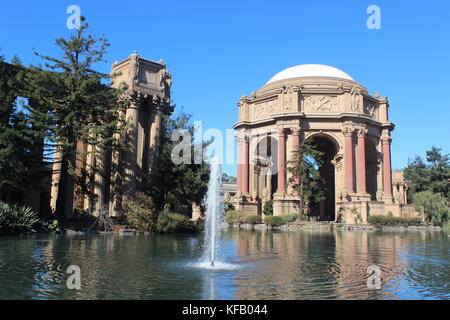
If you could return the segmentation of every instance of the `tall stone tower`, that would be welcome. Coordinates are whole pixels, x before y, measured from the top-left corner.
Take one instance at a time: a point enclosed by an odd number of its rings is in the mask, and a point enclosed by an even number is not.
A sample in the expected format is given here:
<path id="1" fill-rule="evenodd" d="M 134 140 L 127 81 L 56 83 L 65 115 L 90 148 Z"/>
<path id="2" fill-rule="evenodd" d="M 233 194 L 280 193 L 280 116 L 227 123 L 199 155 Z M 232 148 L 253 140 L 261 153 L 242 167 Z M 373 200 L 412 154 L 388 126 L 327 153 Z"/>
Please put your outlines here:
<path id="1" fill-rule="evenodd" d="M 67 212 L 74 208 L 81 208 L 94 213 L 106 209 L 114 216 L 121 215 L 123 202 L 144 188 L 149 174 L 156 164 L 157 160 L 156 149 L 160 139 L 161 122 L 163 114 L 169 114 L 174 110 L 170 105 L 170 98 L 171 76 L 162 60 L 158 62 L 151 61 L 143 58 L 135 52 L 126 59 L 113 64 L 112 69 L 114 79 L 111 87 L 125 89 L 124 93 L 120 97 L 119 102 L 127 106 L 118 115 L 126 124 L 126 129 L 117 134 L 116 139 L 121 143 L 127 143 L 129 147 L 128 151 L 120 154 L 113 153 L 108 150 L 93 150 L 94 146 L 78 143 L 77 148 L 80 154 L 86 153 L 86 156 L 79 156 L 76 161 L 75 175 L 79 175 L 84 170 L 92 175 L 93 184 L 91 188 L 92 197 L 76 196 L 73 192 L 66 197 Z M 55 209 L 57 194 L 58 173 L 55 173 L 52 180 L 51 205 Z M 95 172 L 89 168 L 96 168 Z"/>

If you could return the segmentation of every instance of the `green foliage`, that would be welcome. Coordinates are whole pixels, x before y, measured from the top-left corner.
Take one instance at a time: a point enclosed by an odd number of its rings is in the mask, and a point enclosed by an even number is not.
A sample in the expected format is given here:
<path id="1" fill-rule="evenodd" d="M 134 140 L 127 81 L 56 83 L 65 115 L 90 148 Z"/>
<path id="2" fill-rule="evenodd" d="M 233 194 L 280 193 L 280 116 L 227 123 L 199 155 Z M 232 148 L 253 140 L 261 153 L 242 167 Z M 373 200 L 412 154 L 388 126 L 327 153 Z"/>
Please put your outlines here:
<path id="1" fill-rule="evenodd" d="M 20 65 L 20 61 L 16 58 L 11 64 L 3 61 L 2 57 L 0 57 L 0 199 L 17 202 L 20 201 L 27 188 L 39 185 L 43 172 L 47 171 L 43 168 L 42 153 L 42 145 L 44 134 L 44 129 L 34 113 L 30 111 L 30 105 L 34 101 L 31 99 L 19 99 L 23 94 L 23 77 L 25 68 Z"/>
<path id="2" fill-rule="evenodd" d="M 269 200 L 265 202 L 263 208 L 263 212 L 265 216 L 272 216 L 273 214 L 273 201 L 271 200 Z"/>
<path id="3" fill-rule="evenodd" d="M 186 232 L 190 232 L 195 231 L 194 225 L 186 216 L 179 214 L 175 213 L 171 213 L 163 211 L 158 215 L 157 224 L 157 232 L 162 233 Z"/>
<path id="4" fill-rule="evenodd" d="M 299 216 L 298 215 L 298 214 L 293 213 L 291 214 L 285 214 L 281 215 L 282 218 L 284 223 L 293 222 L 297 220 Z"/>
<path id="5" fill-rule="evenodd" d="M 264 219 L 264 223 L 268 226 L 279 226 L 283 224 L 284 224 L 284 222 L 283 217 L 279 216 L 265 216 Z"/>
<path id="6" fill-rule="evenodd" d="M 409 200 L 413 199 L 414 194 L 424 191 L 428 191 L 440 194 L 450 201 L 450 185 L 448 182 L 450 178 L 450 159 L 448 154 L 442 154 L 441 149 L 433 146 L 431 149 L 426 152 L 426 164 L 421 157 L 416 156 L 414 160 L 410 161 L 408 165 L 404 170 L 404 175 L 406 181 L 407 179 L 409 186 Z"/>
<path id="7" fill-rule="evenodd" d="M 326 195 L 326 185 L 324 177 L 321 176 L 320 171 L 324 162 L 324 152 L 320 151 L 313 143 L 307 141 L 299 146 L 298 150 L 294 150 L 292 160 L 287 162 L 287 170 L 293 175 L 289 180 L 289 184 L 297 191 L 300 196 L 300 211 L 303 212 L 305 205 L 314 205 L 325 199 Z M 300 184 L 297 183 L 296 177 L 300 177 Z"/>
<path id="8" fill-rule="evenodd" d="M 246 218 L 246 217 L 243 212 L 242 212 L 238 210 L 231 210 L 233 211 L 229 211 L 224 214 L 224 221 L 228 223 L 234 224 L 235 223 L 244 223 Z"/>
<path id="9" fill-rule="evenodd" d="M 36 212 L 33 211 L 30 207 L 19 205 L 0 202 L 0 232 L 8 234 L 16 234 L 29 231 L 33 231 L 35 227 L 39 220 Z"/>
<path id="10" fill-rule="evenodd" d="M 443 226 L 442 228 L 444 229 L 442 230 L 448 233 L 450 233 L 450 220 L 448 220 Z"/>
<path id="11" fill-rule="evenodd" d="M 134 229 L 141 232 L 146 231 L 156 231 L 156 227 L 158 216 L 155 210 L 154 204 L 152 199 L 141 193 L 139 193 L 134 200 L 131 200 L 125 203 L 124 207 L 126 216 L 126 224 L 129 228 Z"/>
<path id="12" fill-rule="evenodd" d="M 404 218 L 389 216 L 383 216 L 376 215 L 372 216 L 369 216 L 368 221 L 370 223 L 379 226 L 418 226 L 422 224 L 422 219 L 420 218 Z"/>
<path id="13" fill-rule="evenodd" d="M 251 224 L 258 224 L 262 223 L 262 217 L 259 215 L 252 215 L 254 216 L 249 216 L 245 217 L 245 222 Z"/>
<path id="14" fill-rule="evenodd" d="M 425 222 L 431 224 L 441 226 L 450 218 L 450 210 L 446 203 L 446 199 L 442 196 L 438 194 L 434 193 L 430 191 L 423 191 L 418 193 L 414 194 L 413 198 L 413 202 L 417 211 L 422 213 Z"/>
<path id="15" fill-rule="evenodd" d="M 158 157 L 158 166 L 156 166 L 147 180 L 149 187 L 148 191 L 154 200 L 157 211 L 173 211 L 187 216 L 190 212 L 192 203 L 202 204 L 207 191 L 210 170 L 208 165 L 203 159 L 201 164 L 194 164 L 194 144 L 191 145 L 191 163 L 175 164 L 172 160 L 172 150 L 180 141 L 172 141 L 172 134 L 177 130 L 184 130 L 190 133 L 192 138 L 194 135 L 194 127 L 190 122 L 191 116 L 180 111 L 177 117 L 171 118 L 164 116 L 161 131 L 161 142 L 156 153 Z M 209 143 L 202 143 L 203 149 Z"/>
<path id="16" fill-rule="evenodd" d="M 58 234 L 62 232 L 62 228 L 58 220 L 54 219 L 53 220 L 47 221 L 40 221 L 41 223 L 41 228 L 40 226 L 41 231 L 51 234 Z"/>
<path id="17" fill-rule="evenodd" d="M 225 202 L 224 205 L 224 212 L 229 212 L 227 211 L 235 210 L 235 208 L 233 204 L 229 202 Z"/>
<path id="18" fill-rule="evenodd" d="M 111 79 L 111 75 L 95 71 L 96 64 L 104 61 L 104 56 L 109 43 L 105 38 L 97 38 L 87 33 L 88 26 L 83 17 L 81 27 L 67 39 L 62 38 L 56 39 L 56 45 L 61 51 L 60 57 L 52 57 L 36 53 L 44 62 L 45 70 L 42 66 L 29 68 L 24 79 L 26 95 L 31 98 L 33 104 L 44 107 L 30 109 L 45 129 L 46 153 L 52 155 L 57 149 L 62 153 L 61 164 L 60 177 L 58 183 L 58 197 L 56 201 L 56 215 L 62 219 L 67 214 L 64 210 L 66 193 L 72 190 L 71 185 L 76 185 L 77 192 L 86 193 L 90 197 L 90 189 L 92 175 L 84 173 L 74 176 L 75 161 L 77 156 L 85 157 L 88 152 L 80 152 L 77 148 L 77 141 L 93 146 L 91 153 L 97 153 L 101 150 L 118 151 L 125 143 L 118 144 L 115 138 L 115 134 L 122 126 L 118 126 L 119 122 L 123 122 L 118 115 L 120 109 L 127 106 L 117 104 L 119 94 L 123 91 L 109 87 L 108 83 Z M 93 172 L 98 168 L 92 167 Z"/>

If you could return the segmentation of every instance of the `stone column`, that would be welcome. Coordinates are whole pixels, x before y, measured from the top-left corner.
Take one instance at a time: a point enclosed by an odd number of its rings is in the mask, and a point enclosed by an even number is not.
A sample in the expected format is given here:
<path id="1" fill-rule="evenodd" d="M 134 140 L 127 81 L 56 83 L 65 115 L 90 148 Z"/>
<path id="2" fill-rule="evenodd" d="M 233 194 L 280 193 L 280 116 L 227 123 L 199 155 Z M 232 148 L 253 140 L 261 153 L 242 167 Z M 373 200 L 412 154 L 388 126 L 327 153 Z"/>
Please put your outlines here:
<path id="1" fill-rule="evenodd" d="M 281 194 L 285 194 L 286 188 L 286 174 L 285 170 L 286 154 L 286 142 L 284 130 L 285 129 L 281 128 L 279 129 L 278 138 L 278 188 L 277 193 Z"/>
<path id="2" fill-rule="evenodd" d="M 149 157 L 149 168 L 151 169 L 155 164 L 156 160 L 155 158 L 157 154 L 156 150 L 158 146 L 160 140 L 161 120 L 161 112 L 159 108 L 159 106 L 157 106 L 155 111 L 155 115 L 153 123 L 151 125 L 150 140 L 149 153 L 148 151 Z"/>
<path id="3" fill-rule="evenodd" d="M 293 145 L 293 151 L 298 151 L 300 146 L 300 137 L 301 129 L 299 128 L 294 128 L 292 129 Z M 296 185 L 299 185 L 300 183 L 300 176 L 296 176 L 294 179 Z M 293 156 L 295 155 L 294 153 Z"/>
<path id="4" fill-rule="evenodd" d="M 249 138 L 246 136 L 242 145 L 243 149 L 243 154 L 242 175 L 242 191 L 245 195 L 249 193 Z"/>
<path id="5" fill-rule="evenodd" d="M 242 182 L 241 184 L 242 176 L 241 168 L 242 158 L 242 146 L 241 139 L 240 137 L 236 137 L 237 147 L 237 191 L 241 191 L 242 193 Z"/>
<path id="6" fill-rule="evenodd" d="M 342 132 L 344 136 L 344 161 L 345 187 L 348 193 L 354 193 L 354 166 L 353 155 L 354 149 L 353 142 L 353 138 L 352 133 L 353 135 L 354 128 L 348 127 L 344 127 Z"/>
<path id="7" fill-rule="evenodd" d="M 384 197 L 392 199 L 392 178 L 391 163 L 390 146 L 391 140 L 392 140 L 390 136 L 385 136 L 381 138 L 382 140 L 383 163 L 383 193 Z"/>
<path id="8" fill-rule="evenodd" d="M 365 136 L 367 133 L 367 129 L 363 128 L 359 128 L 357 132 L 358 137 L 357 152 L 356 156 L 357 174 L 357 192 L 362 194 L 366 194 L 366 169 L 365 146 Z"/>
<path id="9" fill-rule="evenodd" d="M 130 144 L 130 150 L 126 154 L 126 166 L 125 170 L 126 184 L 126 189 L 124 190 L 127 195 L 133 195 L 136 189 L 137 163 L 137 147 L 138 115 L 139 101 L 136 95 L 138 93 L 133 93 L 134 95 L 129 97 L 130 104 L 126 111 L 127 131 L 127 140 Z"/>

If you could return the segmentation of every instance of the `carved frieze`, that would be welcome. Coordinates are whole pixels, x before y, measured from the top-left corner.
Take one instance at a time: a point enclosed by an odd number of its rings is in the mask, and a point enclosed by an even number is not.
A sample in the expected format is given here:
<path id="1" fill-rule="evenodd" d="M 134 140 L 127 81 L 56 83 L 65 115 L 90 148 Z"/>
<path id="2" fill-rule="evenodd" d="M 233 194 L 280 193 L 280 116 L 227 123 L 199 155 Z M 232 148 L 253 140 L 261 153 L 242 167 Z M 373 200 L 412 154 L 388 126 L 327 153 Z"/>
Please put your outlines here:
<path id="1" fill-rule="evenodd" d="M 303 96 L 304 111 L 310 113 L 318 113 L 339 112 L 339 103 L 338 96 L 326 95 L 309 95 L 307 96 Z"/>
<path id="2" fill-rule="evenodd" d="M 252 119 L 261 119 L 269 117 L 277 111 L 276 107 L 277 105 L 277 100 L 268 100 L 270 101 L 265 101 L 258 103 L 254 104 L 252 110 Z"/>

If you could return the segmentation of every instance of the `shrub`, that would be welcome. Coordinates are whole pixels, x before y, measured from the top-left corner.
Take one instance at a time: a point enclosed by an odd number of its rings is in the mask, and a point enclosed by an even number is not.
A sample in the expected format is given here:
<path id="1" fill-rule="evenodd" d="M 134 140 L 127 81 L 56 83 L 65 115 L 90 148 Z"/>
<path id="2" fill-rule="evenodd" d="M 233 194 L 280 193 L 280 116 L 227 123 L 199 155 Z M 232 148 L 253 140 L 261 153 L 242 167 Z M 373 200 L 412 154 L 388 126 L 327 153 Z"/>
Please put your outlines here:
<path id="1" fill-rule="evenodd" d="M 263 211 L 264 215 L 268 216 L 272 216 L 273 214 L 273 201 L 271 200 L 267 200 L 269 201 L 266 201 L 263 207 Z"/>
<path id="2" fill-rule="evenodd" d="M 61 227 L 59 221 L 55 219 L 48 221 L 41 221 L 41 231 L 43 231 L 52 234 L 56 234 L 61 233 L 62 228 Z"/>
<path id="3" fill-rule="evenodd" d="M 422 214 L 425 222 L 435 225 L 442 226 L 448 219 L 450 215 L 448 206 L 447 206 L 445 198 L 438 194 L 427 191 L 416 193 L 413 197 L 413 202 L 415 206 L 416 210 Z"/>
<path id="4" fill-rule="evenodd" d="M 417 226 L 422 224 L 421 218 L 416 217 L 414 218 L 404 218 L 389 216 L 379 216 L 375 215 L 373 216 L 369 216 L 368 221 L 369 223 L 380 226 Z"/>
<path id="5" fill-rule="evenodd" d="M 224 218 L 225 222 L 230 223 L 245 223 L 246 221 L 246 217 L 243 212 L 242 212 L 238 210 L 233 210 L 225 213 Z"/>
<path id="6" fill-rule="evenodd" d="M 33 211 L 30 207 L 13 204 L 8 204 L 0 201 L 0 228 L 2 232 L 10 234 L 15 234 L 29 231 L 33 231 L 33 229 L 37 224 L 39 220 L 36 212 Z"/>
<path id="7" fill-rule="evenodd" d="M 262 217 L 258 215 L 254 215 L 252 216 L 247 216 L 245 219 L 246 222 L 250 224 L 257 224 L 262 223 Z"/>
<path id="8" fill-rule="evenodd" d="M 230 202 L 225 202 L 224 205 L 224 212 L 226 212 L 230 211 L 235 210 L 235 209 L 234 205 Z"/>
<path id="9" fill-rule="evenodd" d="M 448 233 L 450 233 L 450 220 L 448 220 L 443 226 L 443 230 Z"/>
<path id="10" fill-rule="evenodd" d="M 293 222 L 297 220 L 298 218 L 298 214 L 293 213 L 291 214 L 287 214 L 281 215 L 282 218 L 284 223 Z"/>
<path id="11" fill-rule="evenodd" d="M 157 216 L 152 199 L 142 194 L 138 194 L 134 200 L 131 200 L 125 203 L 125 210 L 126 218 L 125 222 L 128 227 L 134 229 L 138 231 L 156 231 L 156 224 L 158 216 Z"/>
<path id="12" fill-rule="evenodd" d="M 284 222 L 282 217 L 280 216 L 266 216 L 264 219 L 265 224 L 269 226 L 279 226 L 283 224 Z"/>
<path id="13" fill-rule="evenodd" d="M 183 215 L 175 213 L 171 213 L 163 211 L 158 216 L 157 222 L 156 231 L 162 233 L 185 232 L 193 231 L 194 227 L 189 218 Z"/>

